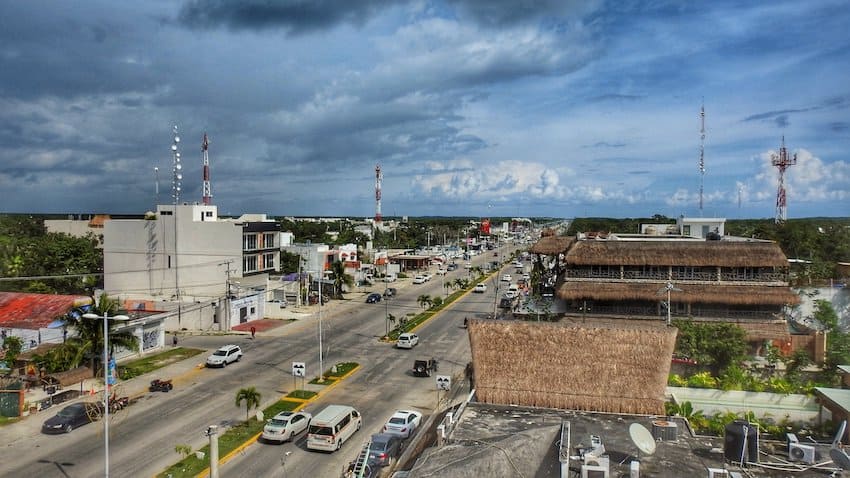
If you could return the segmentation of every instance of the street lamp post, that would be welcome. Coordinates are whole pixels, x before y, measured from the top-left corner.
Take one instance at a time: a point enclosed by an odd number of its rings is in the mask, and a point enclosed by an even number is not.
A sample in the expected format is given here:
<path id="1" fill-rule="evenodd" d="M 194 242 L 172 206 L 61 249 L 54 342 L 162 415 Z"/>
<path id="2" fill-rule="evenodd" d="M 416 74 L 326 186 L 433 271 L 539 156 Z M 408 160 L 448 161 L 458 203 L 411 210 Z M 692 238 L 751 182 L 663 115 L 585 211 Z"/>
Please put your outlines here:
<path id="1" fill-rule="evenodd" d="M 104 443 L 105 477 L 109 478 L 109 369 L 108 346 L 108 312 L 104 312 L 103 316 L 91 313 L 83 314 L 83 317 L 89 319 L 103 319 L 103 357 L 104 379 Z M 129 317 L 121 315 L 113 316 L 113 319 L 129 320 Z"/>

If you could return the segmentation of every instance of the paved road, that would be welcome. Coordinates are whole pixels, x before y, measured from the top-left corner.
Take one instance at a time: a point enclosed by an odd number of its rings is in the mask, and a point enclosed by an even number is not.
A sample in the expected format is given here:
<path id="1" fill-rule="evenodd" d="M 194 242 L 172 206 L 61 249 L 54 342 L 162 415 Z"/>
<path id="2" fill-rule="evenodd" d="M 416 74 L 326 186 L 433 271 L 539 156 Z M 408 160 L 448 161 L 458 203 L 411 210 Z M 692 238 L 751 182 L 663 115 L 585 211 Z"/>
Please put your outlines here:
<path id="1" fill-rule="evenodd" d="M 115 415 L 110 423 L 110 473 L 114 476 L 152 476 L 178 460 L 174 445 L 187 444 L 196 450 L 208 442 L 202 433 L 208 425 L 217 424 L 222 428 L 245 418 L 245 410 L 234 405 L 235 390 L 254 385 L 262 394 L 265 407 L 293 388 L 290 372 L 292 360 L 307 362 L 308 376 L 318 372 L 317 321 L 315 316 L 273 330 L 253 340 L 243 335 L 191 337 L 182 340 L 181 345 L 212 350 L 225 343 L 239 343 L 246 352 L 243 360 L 224 369 L 198 369 L 193 367 L 205 358 L 204 354 L 125 384 L 139 388 L 155 377 L 179 377 L 171 393 L 146 393 L 140 401 Z M 222 468 L 222 476 L 275 476 L 283 471 L 279 458 L 284 451 L 293 451 L 286 465 L 287 476 L 336 476 L 370 432 L 376 432 L 391 412 L 400 407 L 412 407 L 427 413 L 435 407 L 436 395 L 432 379 L 416 378 L 407 373 L 415 356 L 441 358 L 440 373 L 449 372 L 460 374 L 470 357 L 464 329 L 459 328 L 463 316 L 492 310 L 493 295 L 487 294 L 472 294 L 421 328 L 422 343 L 413 351 L 397 350 L 376 340 L 385 331 L 384 304 L 360 304 L 366 292 L 351 294 L 353 306 L 337 306 L 335 313 L 324 315 L 325 369 L 333 363 L 352 360 L 363 364 L 363 368 L 307 410 L 314 411 L 326 403 L 349 403 L 358 407 L 364 415 L 364 429 L 334 455 L 308 453 L 301 442 L 279 446 L 256 444 L 246 450 L 245 457 L 237 458 Z M 41 422 L 53 414 L 48 412 L 2 429 L 0 444 L 4 456 L 17 458 L 0 460 L 0 476 L 81 477 L 101 476 L 104 470 L 103 426 L 100 421 L 81 428 L 67 435 L 48 436 L 38 433 Z M 415 302 L 419 294 L 443 295 L 439 276 L 427 284 L 399 286 L 399 296 L 389 302 L 388 311 L 396 317 L 421 310 Z M 494 259 L 486 253 L 472 258 L 476 266 Z M 447 277 L 465 276 L 466 271 L 461 268 Z M 384 285 L 377 285 L 373 290 L 382 291 Z"/>

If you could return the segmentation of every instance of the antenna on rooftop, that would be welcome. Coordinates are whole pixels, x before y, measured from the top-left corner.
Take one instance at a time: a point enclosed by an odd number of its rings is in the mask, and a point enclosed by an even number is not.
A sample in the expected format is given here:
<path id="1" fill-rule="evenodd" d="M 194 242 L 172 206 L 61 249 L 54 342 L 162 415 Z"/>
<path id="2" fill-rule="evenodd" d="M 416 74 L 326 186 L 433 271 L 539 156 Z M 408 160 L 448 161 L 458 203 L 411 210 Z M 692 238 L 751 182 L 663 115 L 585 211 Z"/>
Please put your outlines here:
<path id="1" fill-rule="evenodd" d="M 700 112 L 700 141 L 699 164 L 700 179 L 699 196 L 699 203 L 700 217 L 703 217 L 703 207 L 704 177 L 705 173 L 704 152 L 705 128 L 705 117 L 704 104 L 702 104 Z"/>
<path id="2" fill-rule="evenodd" d="M 672 282 L 667 282 L 667 284 L 658 291 L 658 295 L 662 295 L 666 293 L 667 299 L 665 304 L 667 311 L 667 325 L 670 326 L 672 318 L 671 317 L 671 292 L 682 292 L 682 289 L 675 287 Z"/>
<path id="3" fill-rule="evenodd" d="M 382 174 L 381 167 L 378 163 L 375 168 L 375 192 L 376 208 L 374 220 L 377 226 L 382 222 L 381 205 L 381 200 Z"/>
<path id="4" fill-rule="evenodd" d="M 203 137 L 202 145 L 203 163 L 203 196 L 202 201 L 205 206 L 211 204 L 211 197 L 212 199 L 211 188 L 209 166 L 208 147 L 209 143 L 206 131 Z"/>

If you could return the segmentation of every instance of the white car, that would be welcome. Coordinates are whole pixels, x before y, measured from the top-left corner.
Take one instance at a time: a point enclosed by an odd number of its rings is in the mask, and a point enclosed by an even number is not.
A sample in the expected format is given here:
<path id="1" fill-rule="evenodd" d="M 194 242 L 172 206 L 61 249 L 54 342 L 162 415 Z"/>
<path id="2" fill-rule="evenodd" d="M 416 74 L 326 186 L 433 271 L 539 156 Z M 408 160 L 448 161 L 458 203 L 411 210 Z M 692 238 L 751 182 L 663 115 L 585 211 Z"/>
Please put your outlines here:
<path id="1" fill-rule="evenodd" d="M 285 411 L 277 414 L 273 418 L 269 419 L 264 427 L 262 434 L 262 439 L 266 441 L 282 442 L 293 439 L 296 436 L 306 430 L 312 417 L 310 413 Z"/>
<path id="2" fill-rule="evenodd" d="M 398 338 L 396 343 L 396 347 L 399 348 L 411 349 L 418 344 L 419 340 L 418 335 L 411 333 L 402 333 Z"/>
<path id="3" fill-rule="evenodd" d="M 240 360 L 243 354 L 241 348 L 237 345 L 230 344 L 221 347 L 206 359 L 206 367 L 225 367 L 229 364 Z"/>
<path id="4" fill-rule="evenodd" d="M 448 272 L 444 269 L 437 269 L 436 272 L 437 275 L 444 275 Z"/>
<path id="5" fill-rule="evenodd" d="M 518 296 L 518 292 L 517 291 L 509 290 L 508 291 L 504 293 L 503 297 L 506 299 L 514 299 Z"/>
<path id="6" fill-rule="evenodd" d="M 410 437 L 419 426 L 421 421 L 422 415 L 421 413 L 414 411 L 399 410 L 386 422 L 382 429 L 382 433 L 386 433 L 400 436 L 404 438 Z"/>
<path id="7" fill-rule="evenodd" d="M 433 277 L 430 273 L 424 273 L 423 276 L 424 276 L 426 281 L 430 281 Z"/>
<path id="8" fill-rule="evenodd" d="M 504 274 L 501 279 L 501 281 L 506 282 L 511 282 L 512 280 L 512 278 L 510 274 Z"/>
<path id="9" fill-rule="evenodd" d="M 477 283 L 473 289 L 474 294 L 475 293 L 482 293 L 486 292 L 487 288 L 486 284 L 480 283 L 478 285 Z"/>
<path id="10" fill-rule="evenodd" d="M 416 275 L 413 280 L 413 284 L 423 284 L 427 281 L 426 280 L 425 276 L 421 275 Z"/>

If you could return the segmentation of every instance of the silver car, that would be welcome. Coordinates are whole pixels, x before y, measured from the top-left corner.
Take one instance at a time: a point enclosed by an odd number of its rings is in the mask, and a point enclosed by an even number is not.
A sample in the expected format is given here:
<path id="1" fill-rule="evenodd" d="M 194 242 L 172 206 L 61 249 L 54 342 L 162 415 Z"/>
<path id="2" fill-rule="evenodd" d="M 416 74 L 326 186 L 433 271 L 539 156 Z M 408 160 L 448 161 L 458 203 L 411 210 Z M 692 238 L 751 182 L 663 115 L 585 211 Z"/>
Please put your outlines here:
<path id="1" fill-rule="evenodd" d="M 262 439 L 266 441 L 283 442 L 291 439 L 306 430 L 312 418 L 311 414 L 304 412 L 296 412 L 286 411 L 280 413 L 269 419 L 264 427 L 262 434 Z"/>

